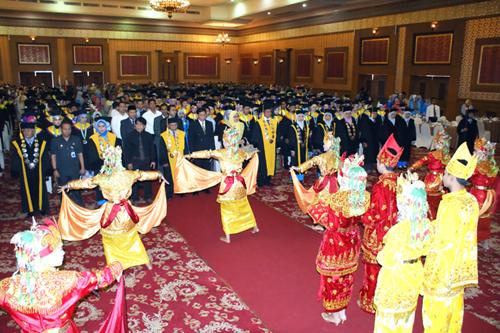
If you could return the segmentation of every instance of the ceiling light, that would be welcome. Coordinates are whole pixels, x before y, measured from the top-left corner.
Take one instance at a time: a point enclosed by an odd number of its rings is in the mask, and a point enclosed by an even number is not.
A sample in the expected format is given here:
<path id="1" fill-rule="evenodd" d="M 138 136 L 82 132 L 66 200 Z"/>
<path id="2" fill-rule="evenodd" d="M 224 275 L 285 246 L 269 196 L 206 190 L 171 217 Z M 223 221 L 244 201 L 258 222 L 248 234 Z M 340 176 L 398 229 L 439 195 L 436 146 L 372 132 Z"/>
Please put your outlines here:
<path id="1" fill-rule="evenodd" d="M 190 5 L 190 2 L 187 0 L 149 0 L 150 5 L 153 10 L 161 12 L 167 12 L 168 18 L 172 18 L 172 12 L 182 13 L 186 12 Z"/>
<path id="2" fill-rule="evenodd" d="M 271 15 L 271 12 L 269 11 L 268 10 L 267 15 Z"/>
<path id="3" fill-rule="evenodd" d="M 221 43 L 223 46 L 226 43 L 230 42 L 230 39 L 228 33 L 219 33 L 216 39 L 216 42 Z"/>
<path id="4" fill-rule="evenodd" d="M 307 7 L 307 3 L 303 3 L 302 6 L 303 8 Z"/>

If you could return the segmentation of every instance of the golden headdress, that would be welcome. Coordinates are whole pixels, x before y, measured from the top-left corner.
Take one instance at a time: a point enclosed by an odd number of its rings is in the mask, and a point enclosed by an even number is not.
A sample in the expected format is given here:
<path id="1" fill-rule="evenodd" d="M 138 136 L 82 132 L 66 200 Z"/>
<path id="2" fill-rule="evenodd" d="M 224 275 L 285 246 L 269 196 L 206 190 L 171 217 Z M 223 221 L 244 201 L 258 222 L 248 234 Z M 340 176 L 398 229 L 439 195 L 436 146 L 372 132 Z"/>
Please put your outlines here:
<path id="1" fill-rule="evenodd" d="M 378 160 L 383 164 L 390 167 L 395 168 L 403 152 L 403 148 L 399 146 L 393 134 L 391 134 L 381 149 L 377 157 Z"/>
<path id="2" fill-rule="evenodd" d="M 460 146 L 450 160 L 446 167 L 446 171 L 450 174 L 454 176 L 465 180 L 471 177 L 476 167 L 477 163 L 477 157 L 470 154 L 467 144 L 464 141 Z"/>

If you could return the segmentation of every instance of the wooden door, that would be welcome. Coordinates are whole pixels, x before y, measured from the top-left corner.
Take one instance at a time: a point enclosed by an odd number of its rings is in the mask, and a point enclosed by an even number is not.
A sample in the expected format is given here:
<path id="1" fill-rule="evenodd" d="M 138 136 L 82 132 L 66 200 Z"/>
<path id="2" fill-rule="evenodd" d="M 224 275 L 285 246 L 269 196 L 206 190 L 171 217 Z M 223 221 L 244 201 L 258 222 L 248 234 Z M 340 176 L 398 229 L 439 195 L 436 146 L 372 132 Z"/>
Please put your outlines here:
<path id="1" fill-rule="evenodd" d="M 97 85 L 103 85 L 104 80 L 103 77 L 103 72 L 99 71 L 95 72 L 90 72 L 83 71 L 85 72 L 74 72 L 73 75 L 73 81 L 76 86 L 81 86 L 90 85 L 93 83 Z"/>
<path id="2" fill-rule="evenodd" d="M 448 91 L 449 83 L 449 77 L 436 77 L 430 75 L 426 76 L 412 76 L 410 84 L 410 94 L 414 94 L 421 95 L 425 99 L 437 98 L 437 103 L 441 108 L 445 108 L 447 104 Z"/>
<path id="3" fill-rule="evenodd" d="M 19 79 L 21 85 L 26 86 L 39 86 L 43 84 L 44 85 L 48 87 L 53 87 L 53 73 L 51 72 L 19 72 Z"/>
<path id="4" fill-rule="evenodd" d="M 286 87 L 290 86 L 290 60 L 291 48 L 286 50 L 275 50 L 275 67 L 274 65 L 275 71 L 275 84 L 282 87 Z"/>
<path id="5" fill-rule="evenodd" d="M 386 91 L 387 81 L 387 75 L 360 74 L 358 78 L 358 88 L 357 86 L 358 91 L 363 87 L 371 97 L 375 100 L 387 98 L 389 92 Z"/>
<path id="6" fill-rule="evenodd" d="M 160 73 L 160 80 L 168 84 L 173 84 L 178 83 L 178 52 L 172 53 L 162 53 L 160 59 L 160 67 L 159 65 Z"/>

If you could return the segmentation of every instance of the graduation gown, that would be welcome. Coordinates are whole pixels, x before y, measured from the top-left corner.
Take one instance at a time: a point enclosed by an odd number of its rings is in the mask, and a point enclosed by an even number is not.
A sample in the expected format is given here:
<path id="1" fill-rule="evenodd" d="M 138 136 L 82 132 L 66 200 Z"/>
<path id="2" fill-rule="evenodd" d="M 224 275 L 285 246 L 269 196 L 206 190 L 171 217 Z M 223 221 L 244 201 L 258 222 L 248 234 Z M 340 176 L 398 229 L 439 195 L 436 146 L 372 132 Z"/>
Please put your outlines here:
<path id="1" fill-rule="evenodd" d="M 311 131 L 309 126 L 304 120 L 303 128 L 299 127 L 298 123 L 293 123 L 290 127 L 288 138 L 290 143 L 288 144 L 290 152 L 294 151 L 296 156 L 292 156 L 291 161 L 292 166 L 298 166 L 308 160 L 308 156 L 309 150 Z"/>
<path id="2" fill-rule="evenodd" d="M 259 186 L 270 184 L 270 177 L 274 176 L 276 167 L 276 156 L 278 124 L 279 120 L 276 118 L 271 118 L 269 125 L 265 122 L 264 118 L 260 118 L 253 126 L 251 138 L 251 142 L 259 151 L 259 161 L 257 181 Z"/>
<path id="3" fill-rule="evenodd" d="M 378 138 L 380 126 L 380 120 L 377 116 L 373 121 L 368 115 L 363 114 L 359 119 L 360 142 L 367 145 L 363 149 L 363 154 L 365 157 L 364 161 L 368 164 L 372 163 L 376 163 L 377 156 L 379 151 L 379 143 Z"/>
<path id="4" fill-rule="evenodd" d="M 26 143 L 24 148 L 23 140 L 19 139 L 12 140 L 12 152 L 11 173 L 14 178 L 19 178 L 20 182 L 21 198 L 22 213 L 31 213 L 40 212 L 44 213 L 48 211 L 48 195 L 45 182 L 45 178 L 50 171 L 50 166 L 49 147 L 47 142 L 38 136 L 31 146 Z M 34 161 L 35 149 L 38 149 L 39 158 L 34 168 L 30 169 L 23 154 L 23 149 L 25 149 L 28 156 L 28 161 Z"/>
<path id="5" fill-rule="evenodd" d="M 379 134 L 379 143 L 383 144 L 384 143 L 385 143 L 391 134 L 395 134 L 393 135 L 396 136 L 396 126 L 394 122 L 394 124 L 389 120 L 387 116 L 384 116 L 381 122 L 381 124 Z"/>
<path id="6" fill-rule="evenodd" d="M 159 162 L 161 166 L 164 166 L 163 173 L 169 184 L 166 185 L 167 193 L 168 198 L 172 197 L 174 192 L 174 177 L 177 160 L 183 156 L 185 152 L 185 132 L 176 129 L 176 133 L 175 137 L 169 129 L 161 134 L 161 139 L 159 142 Z"/>
<path id="7" fill-rule="evenodd" d="M 467 145 L 471 154 L 474 152 L 474 142 L 478 135 L 478 130 L 477 121 L 471 117 L 465 116 L 467 117 L 462 118 L 459 123 L 457 127 L 458 140 L 457 147 L 459 147 L 463 142 L 467 142 Z"/>
<path id="8" fill-rule="evenodd" d="M 404 149 L 400 159 L 401 162 L 409 162 L 410 158 L 411 148 L 411 143 L 416 140 L 416 130 L 414 120 L 410 118 L 407 122 L 403 117 L 397 116 L 395 125 L 396 133 L 395 137 L 398 144 L 400 146 Z"/>
<path id="9" fill-rule="evenodd" d="M 311 140 L 313 150 L 314 149 L 321 150 L 319 151 L 324 152 L 323 147 L 324 139 L 330 131 L 334 135 L 335 135 L 336 123 L 332 120 L 330 124 L 331 125 L 328 125 L 324 122 L 318 122 L 317 126 L 313 129 Z"/>
<path id="10" fill-rule="evenodd" d="M 89 167 L 86 166 L 87 169 L 93 171 L 95 175 L 99 172 L 103 164 L 103 160 L 101 146 L 100 142 L 104 142 L 109 145 L 114 146 L 122 146 L 122 141 L 116 137 L 117 136 L 109 131 L 106 135 L 106 139 L 102 139 L 99 133 L 96 132 L 90 136 L 89 145 Z"/>
<path id="11" fill-rule="evenodd" d="M 345 120 L 346 119 L 342 119 L 338 121 L 336 131 L 336 136 L 340 137 L 341 141 L 340 146 L 340 152 L 341 156 L 345 151 L 349 156 L 358 152 L 359 144 L 359 130 L 355 119 L 352 119 L 352 123 L 348 124 Z"/>

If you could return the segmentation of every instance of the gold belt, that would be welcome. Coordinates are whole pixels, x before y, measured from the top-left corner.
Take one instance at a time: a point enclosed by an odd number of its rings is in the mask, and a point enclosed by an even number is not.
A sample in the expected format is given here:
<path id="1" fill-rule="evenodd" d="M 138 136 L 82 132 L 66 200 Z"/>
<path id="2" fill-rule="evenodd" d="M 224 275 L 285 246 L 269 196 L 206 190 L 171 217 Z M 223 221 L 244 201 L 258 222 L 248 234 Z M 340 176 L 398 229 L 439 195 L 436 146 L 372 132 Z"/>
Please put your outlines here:
<path id="1" fill-rule="evenodd" d="M 419 258 L 415 259 L 405 260 L 402 262 L 405 264 L 413 264 L 418 262 L 419 260 Z"/>
<path id="2" fill-rule="evenodd" d="M 476 188 L 482 190 L 488 190 L 490 189 L 486 186 L 476 185 L 473 186 Z"/>

